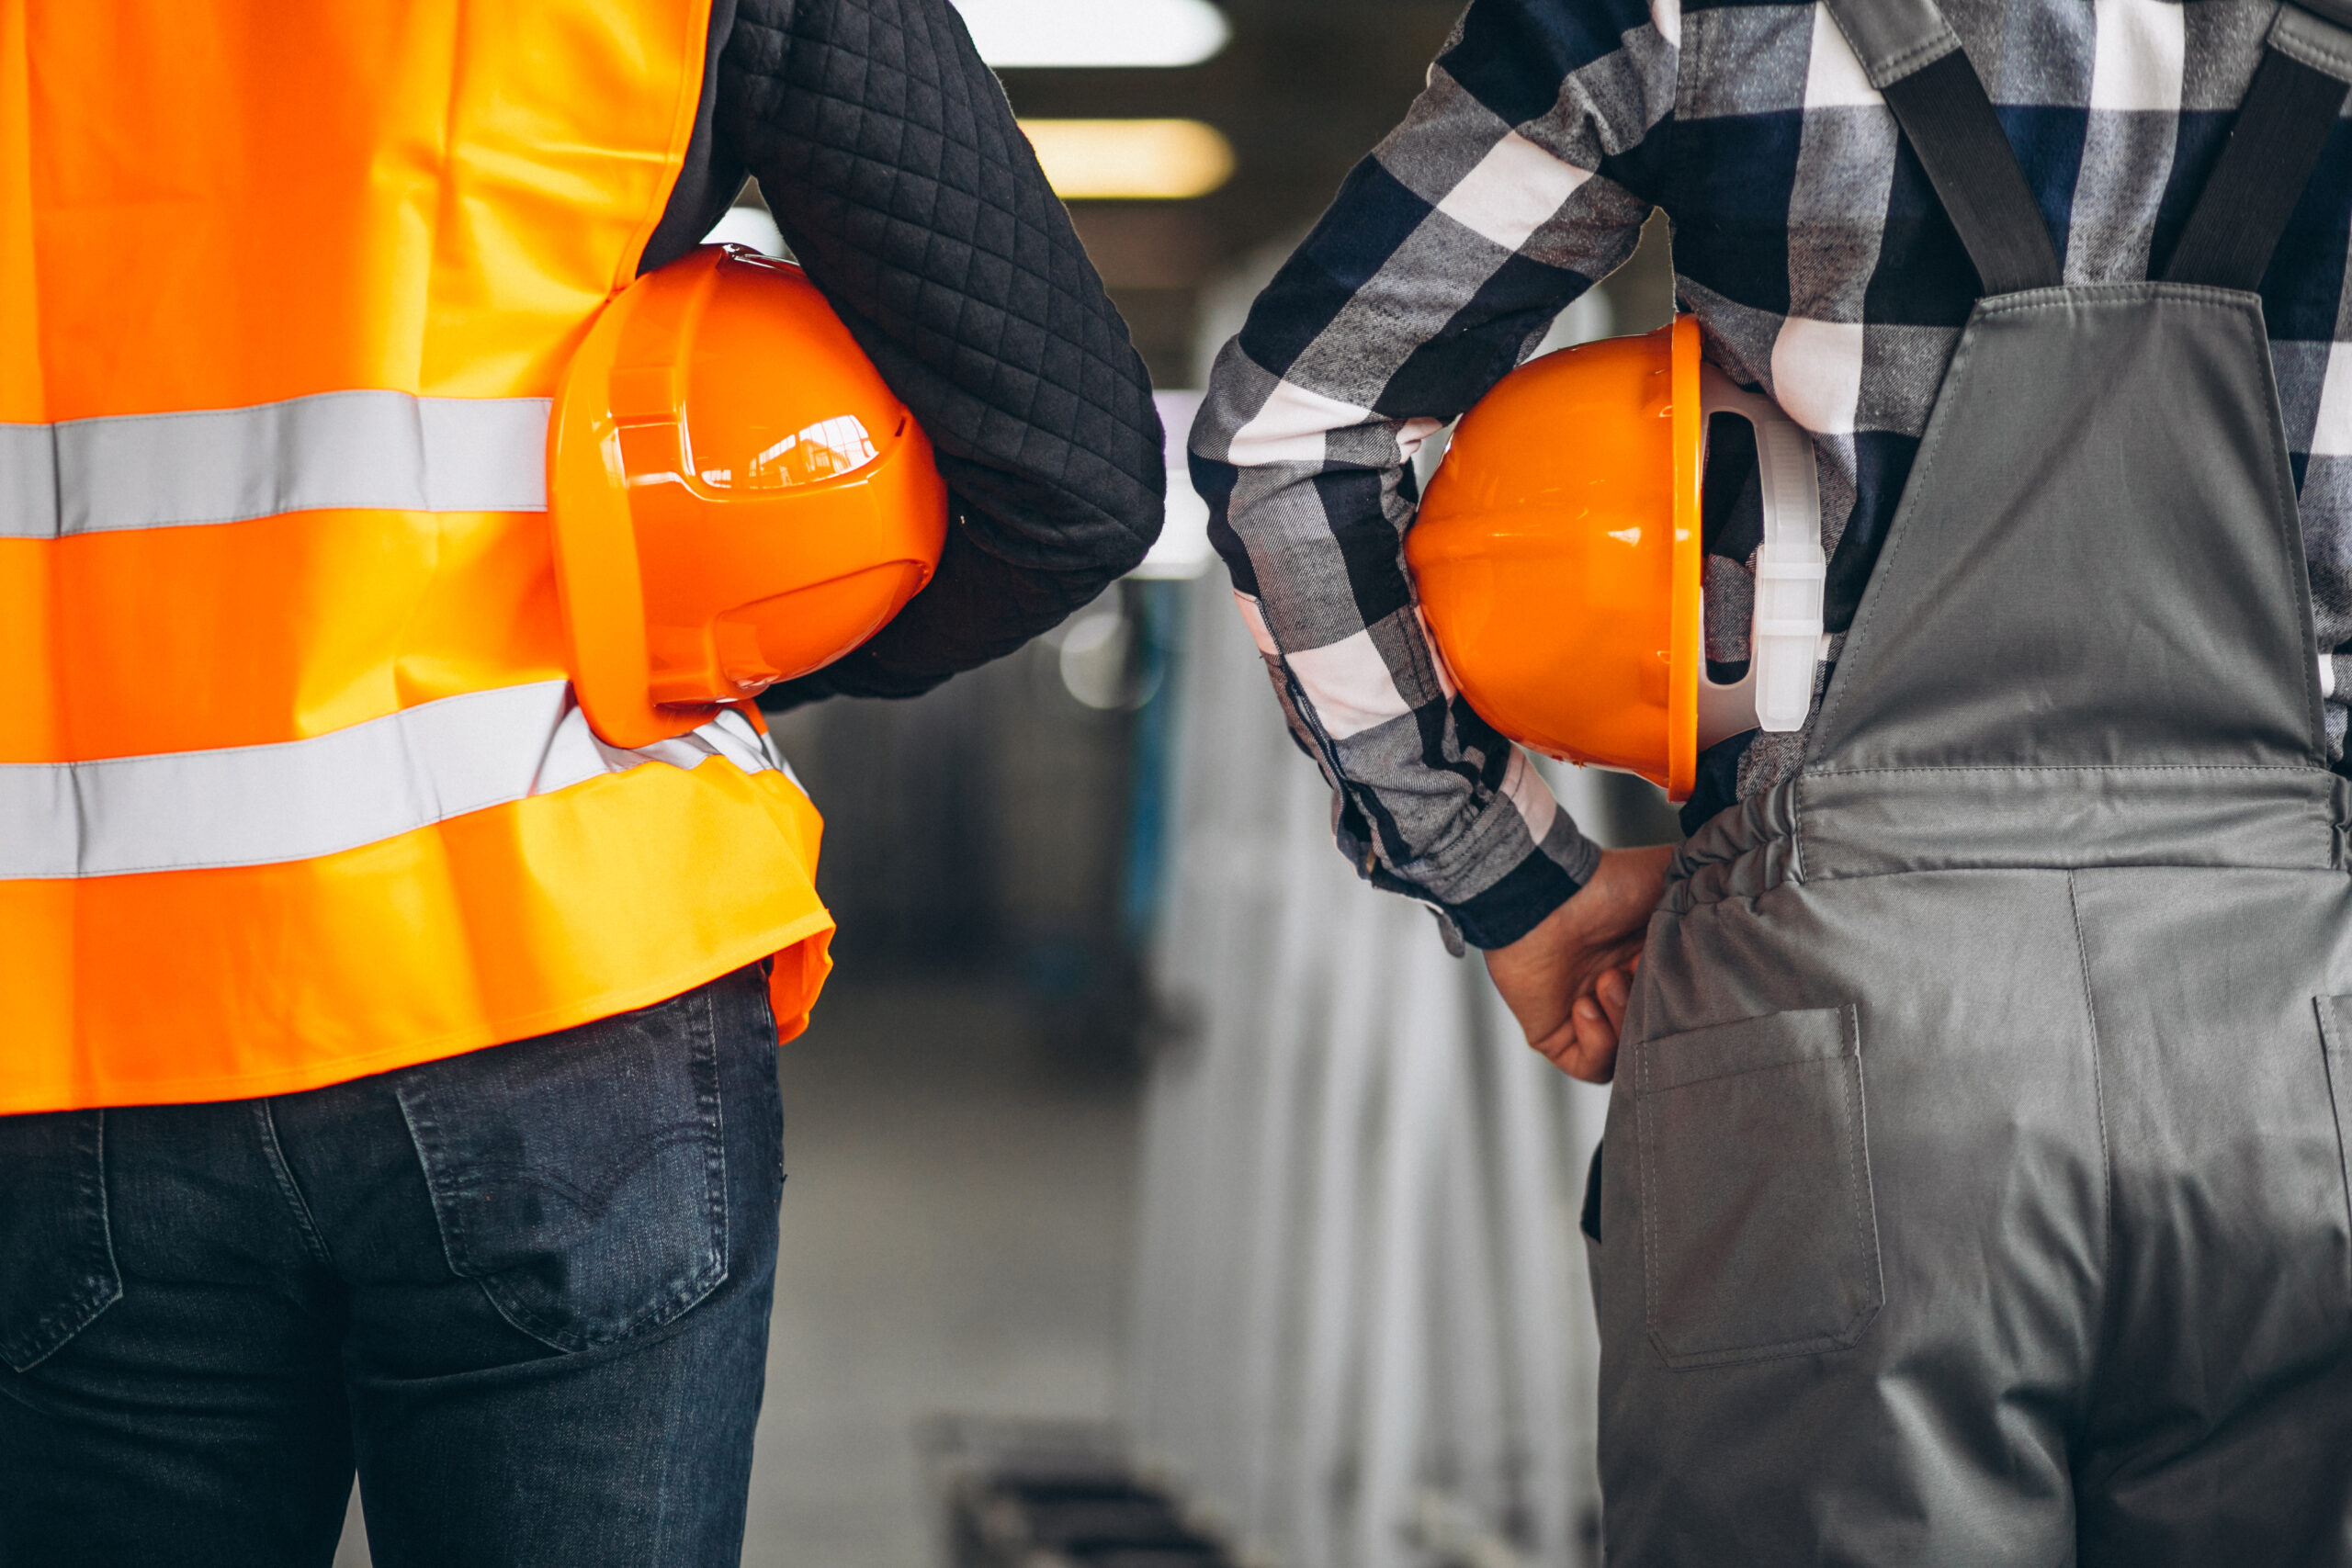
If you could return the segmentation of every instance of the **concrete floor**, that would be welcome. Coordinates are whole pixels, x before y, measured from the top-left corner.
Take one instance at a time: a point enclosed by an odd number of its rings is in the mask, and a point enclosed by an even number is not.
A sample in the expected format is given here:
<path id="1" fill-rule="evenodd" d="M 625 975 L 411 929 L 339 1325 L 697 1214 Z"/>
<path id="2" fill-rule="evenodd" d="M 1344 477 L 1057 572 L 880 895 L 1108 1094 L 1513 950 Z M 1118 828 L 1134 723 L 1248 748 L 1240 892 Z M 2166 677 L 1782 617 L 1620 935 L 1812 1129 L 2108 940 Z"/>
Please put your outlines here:
<path id="1" fill-rule="evenodd" d="M 776 1306 L 744 1562 L 755 1568 L 930 1568 L 936 1563 L 935 1520 L 920 1475 L 915 1430 L 933 1413 L 1099 1417 L 1115 1416 L 1132 1215 L 1136 1090 L 1131 1074 L 1044 1061 L 1018 998 L 987 988 L 909 985 L 854 988 L 836 983 L 808 1032 L 782 1055 L 788 1165 Z M 336 1568 L 360 1568 L 368 1562 L 355 1514 Z"/>

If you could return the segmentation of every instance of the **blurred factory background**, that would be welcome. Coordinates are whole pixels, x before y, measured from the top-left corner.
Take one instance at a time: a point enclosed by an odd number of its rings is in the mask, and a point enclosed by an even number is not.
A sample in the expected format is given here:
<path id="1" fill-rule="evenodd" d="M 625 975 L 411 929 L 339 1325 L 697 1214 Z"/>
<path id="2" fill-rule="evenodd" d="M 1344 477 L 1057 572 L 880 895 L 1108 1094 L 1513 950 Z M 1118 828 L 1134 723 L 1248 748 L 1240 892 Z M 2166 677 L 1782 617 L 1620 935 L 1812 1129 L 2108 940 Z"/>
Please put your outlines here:
<path id="1" fill-rule="evenodd" d="M 1449 0 L 960 0 L 1153 370 L 1171 434 L 1170 530 L 1152 561 L 1050 638 L 911 704 L 835 703 L 782 716 L 778 739 L 827 818 L 820 889 L 840 919 L 839 967 L 808 1033 L 783 1054 L 789 1168 L 775 1332 L 746 1562 L 797 1568 L 1212 1567 L 1219 1552 L 1280 1568 L 1564 1568 L 1591 1561 L 1590 1338 L 1576 1209 L 1603 1097 L 1568 1082 L 1523 1048 L 1476 964 L 1449 958 L 1426 911 L 1362 887 L 1329 845 L 1326 793 L 1285 736 L 1182 470 L 1180 442 L 1210 358 L 1351 166 L 1404 111 L 1461 7 Z M 1152 1513 L 1116 1486 L 1061 1490 L 1099 1529 L 1023 1536 L 1015 1498 L 980 1496 L 969 1462 L 1027 1434 L 1114 1471 L 1123 1454 L 1186 1522 L 1154 1548 L 1117 1548 L 1109 1525 Z M 1560 321 L 1555 343 L 1644 328 L 1671 310 L 1662 231 L 1632 264 Z M 1664 802 L 1638 781 L 1578 773 L 1557 785 L 1603 842 L 1656 842 L 1673 833 Z M 775 232 L 751 189 L 720 232 L 773 247 Z M 367 1562 L 356 1529 L 339 1562 Z M 960 1476 L 966 1524 L 948 1525 Z"/>

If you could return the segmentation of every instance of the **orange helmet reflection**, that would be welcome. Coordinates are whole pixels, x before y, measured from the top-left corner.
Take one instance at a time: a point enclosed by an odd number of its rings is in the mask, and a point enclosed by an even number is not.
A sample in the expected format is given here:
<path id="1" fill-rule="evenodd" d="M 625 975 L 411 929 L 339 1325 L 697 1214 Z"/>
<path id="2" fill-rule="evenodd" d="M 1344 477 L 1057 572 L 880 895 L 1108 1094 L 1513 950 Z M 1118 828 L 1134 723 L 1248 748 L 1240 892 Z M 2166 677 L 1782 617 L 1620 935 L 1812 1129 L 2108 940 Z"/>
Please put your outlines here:
<path id="1" fill-rule="evenodd" d="M 707 246 L 639 280 L 603 312 L 567 371 L 550 423 L 549 503 L 558 577 L 575 688 L 592 728 L 610 745 L 633 748 L 686 732 L 778 682 L 824 667 L 868 640 L 930 581 L 944 542 L 947 497 L 925 434 L 799 268 L 735 246 Z"/>

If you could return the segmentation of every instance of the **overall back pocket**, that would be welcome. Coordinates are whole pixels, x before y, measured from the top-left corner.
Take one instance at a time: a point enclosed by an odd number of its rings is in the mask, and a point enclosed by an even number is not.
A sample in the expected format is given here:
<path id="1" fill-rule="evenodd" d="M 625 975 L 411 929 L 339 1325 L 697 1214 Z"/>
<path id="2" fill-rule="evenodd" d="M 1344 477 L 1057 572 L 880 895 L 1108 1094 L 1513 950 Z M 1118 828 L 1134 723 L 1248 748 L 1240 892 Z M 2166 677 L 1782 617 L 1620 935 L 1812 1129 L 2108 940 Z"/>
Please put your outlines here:
<path id="1" fill-rule="evenodd" d="M 1847 1348 L 1858 1342 L 1884 1300 L 1865 1135 L 1862 1067 L 1857 1014 L 1851 1007 L 1790 1011 L 1647 1040 L 1636 1049 L 1635 1102 L 1645 1298 L 1649 1337 L 1668 1366 L 1679 1370 Z"/>

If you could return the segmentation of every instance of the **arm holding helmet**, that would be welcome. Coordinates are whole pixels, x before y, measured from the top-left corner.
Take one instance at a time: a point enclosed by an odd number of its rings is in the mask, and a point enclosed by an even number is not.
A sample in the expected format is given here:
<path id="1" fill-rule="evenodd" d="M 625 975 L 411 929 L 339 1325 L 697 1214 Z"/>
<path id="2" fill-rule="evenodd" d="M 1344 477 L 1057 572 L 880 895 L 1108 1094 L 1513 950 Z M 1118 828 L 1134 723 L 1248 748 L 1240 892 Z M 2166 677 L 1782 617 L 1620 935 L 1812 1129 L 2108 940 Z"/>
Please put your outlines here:
<path id="1" fill-rule="evenodd" d="M 1491 978 L 1533 1048 L 1572 1077 L 1600 1084 L 1612 1077 L 1618 1038 L 1650 914 L 1659 900 L 1672 848 L 1657 847 L 1604 852 L 1586 886 L 1521 940 L 1486 954 Z"/>
<path id="2" fill-rule="evenodd" d="M 1056 625 L 1141 560 L 1161 526 L 1166 459 L 1147 371 L 991 74 L 948 0 L 718 0 L 712 34 L 726 40 L 706 95 L 709 127 L 685 177 L 707 183 L 722 210 L 746 171 L 754 174 L 793 253 L 891 388 L 923 424 L 949 487 L 951 525 L 939 570 L 930 585 L 863 649 L 815 674 L 772 688 L 768 705 L 788 706 L 833 694 L 908 697 L 1012 649 Z"/>
<path id="3" fill-rule="evenodd" d="M 1560 310 L 1628 257 L 1663 185 L 1679 29 L 1635 0 L 1475 0 L 1431 70 L 1429 85 L 1406 119 L 1351 176 L 1321 221 L 1254 306 L 1247 326 L 1221 355 L 1191 442 L 1194 479 L 1212 507 L 1212 530 L 1294 734 L 1336 789 L 1339 844 L 1374 884 L 1430 902 L 1481 949 L 1532 1041 L 1580 1074 L 1607 1076 L 1606 1054 L 1577 1043 L 1580 998 L 1607 1021 L 1664 869 L 1657 852 L 1606 857 L 1569 822 L 1522 754 L 1464 702 L 1428 637 L 1404 567 L 1402 542 L 1418 503 L 1409 465 L 1419 444 L 1469 407 L 1532 350 Z"/>

